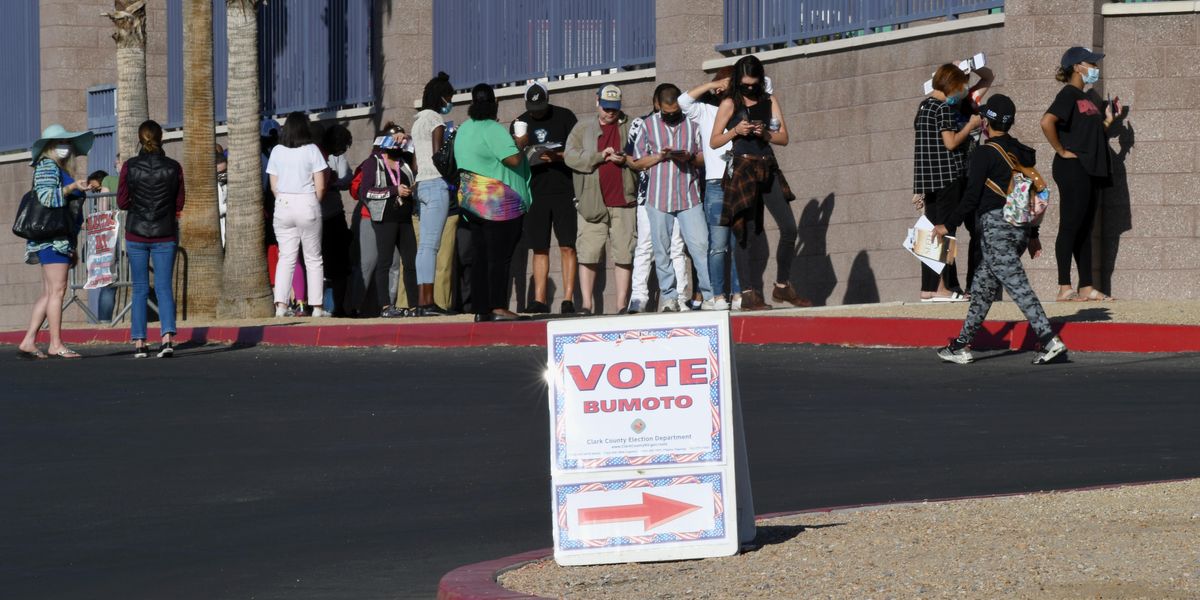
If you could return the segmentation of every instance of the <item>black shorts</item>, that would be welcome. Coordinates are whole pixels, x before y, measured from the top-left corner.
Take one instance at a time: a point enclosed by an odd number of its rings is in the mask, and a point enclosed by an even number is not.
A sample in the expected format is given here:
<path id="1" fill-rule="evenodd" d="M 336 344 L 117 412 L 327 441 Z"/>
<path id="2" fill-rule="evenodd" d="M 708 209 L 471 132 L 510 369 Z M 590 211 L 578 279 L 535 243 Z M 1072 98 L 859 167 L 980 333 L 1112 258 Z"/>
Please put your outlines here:
<path id="1" fill-rule="evenodd" d="M 574 248 L 576 244 L 577 228 L 577 212 L 573 198 L 564 196 L 535 198 L 525 218 L 525 236 L 530 249 L 537 251 L 550 249 L 551 243 L 551 228 L 560 248 Z"/>

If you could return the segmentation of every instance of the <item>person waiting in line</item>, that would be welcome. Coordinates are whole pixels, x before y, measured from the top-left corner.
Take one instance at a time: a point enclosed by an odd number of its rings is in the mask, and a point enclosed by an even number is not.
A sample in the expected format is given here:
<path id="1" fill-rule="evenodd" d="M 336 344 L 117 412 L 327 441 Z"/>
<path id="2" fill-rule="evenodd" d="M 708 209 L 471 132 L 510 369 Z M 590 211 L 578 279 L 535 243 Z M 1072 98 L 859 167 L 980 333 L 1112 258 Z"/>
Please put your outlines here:
<path id="1" fill-rule="evenodd" d="M 727 166 L 725 154 L 732 150 L 732 141 L 714 149 L 710 144 L 719 105 L 728 88 L 733 69 L 730 65 L 718 70 L 712 81 L 699 85 L 679 97 L 679 105 L 689 119 L 699 124 L 705 163 L 705 184 L 703 190 L 703 203 L 709 236 L 709 279 L 713 289 L 716 308 L 721 311 L 725 304 L 734 309 L 740 308 L 741 300 L 736 265 L 728 259 L 731 248 L 729 227 L 721 225 L 721 214 L 724 202 L 724 193 L 721 182 Z M 726 271 L 730 271 L 728 300 L 726 301 Z"/>
<path id="2" fill-rule="evenodd" d="M 523 218 L 531 202 L 529 165 L 524 153 L 529 134 L 515 138 L 497 121 L 498 105 L 492 87 L 480 83 L 472 89 L 467 121 L 458 128 L 454 144 L 455 159 L 461 172 L 458 199 L 470 232 L 473 251 L 471 298 L 476 321 L 511 321 L 521 317 L 508 309 L 508 283 L 513 254 L 522 234 Z"/>
<path id="3" fill-rule="evenodd" d="M 93 193 L 108 193 L 112 191 L 111 188 L 106 187 L 104 183 L 109 177 L 108 171 L 98 170 L 89 174 L 86 179 L 87 188 L 86 191 Z"/>
<path id="4" fill-rule="evenodd" d="M 710 283 L 708 263 L 708 229 L 698 183 L 703 179 L 704 157 L 698 123 L 686 118 L 677 100 L 682 91 L 672 84 L 664 84 L 655 99 L 659 111 L 646 119 L 644 132 L 632 151 L 637 167 L 648 172 L 648 193 L 646 207 L 653 241 L 655 262 L 662 298 L 661 312 L 677 312 L 684 309 L 690 297 L 683 295 L 676 296 L 675 279 L 668 252 L 673 228 L 681 232 L 695 265 L 703 310 L 718 309 Z M 719 310 L 725 310 L 729 307 L 723 300 Z"/>
<path id="5" fill-rule="evenodd" d="M 440 72 L 425 85 L 419 112 L 412 127 L 415 150 L 415 186 L 414 223 L 418 228 L 418 246 L 416 258 L 416 281 L 418 288 L 417 313 L 422 316 L 438 316 L 450 314 L 451 302 L 451 279 L 457 217 L 450 219 L 451 201 L 449 186 L 434 164 L 432 156 L 440 151 L 446 137 L 446 127 L 443 117 L 451 112 L 454 89 L 446 73 Z"/>
<path id="6" fill-rule="evenodd" d="M 42 277 L 42 291 L 32 308 L 30 324 L 18 348 L 18 357 L 25 359 L 44 359 L 50 356 L 67 359 L 81 358 L 79 354 L 64 345 L 61 333 L 63 300 L 67 288 L 69 268 L 77 262 L 75 248 L 77 235 L 81 224 L 78 220 L 70 217 L 69 203 L 81 201 L 88 187 L 86 180 L 74 181 L 66 166 L 73 157 L 87 154 L 95 141 L 92 132 L 70 132 L 57 123 L 46 128 L 30 150 L 34 169 L 32 190 L 41 206 L 60 212 L 61 223 L 68 225 L 51 239 L 27 241 L 25 248 L 25 263 L 41 265 Z M 50 340 L 47 354 L 36 346 L 36 337 L 44 322 L 48 324 Z"/>
<path id="7" fill-rule="evenodd" d="M 160 322 L 161 343 L 158 358 L 170 358 L 174 355 L 173 340 L 176 330 L 172 279 L 176 254 L 178 225 L 176 216 L 183 210 L 185 199 L 184 179 L 181 164 L 166 156 L 162 148 L 162 128 L 157 122 L 148 119 L 137 129 L 141 149 L 138 155 L 125 162 L 119 180 L 117 203 L 119 208 L 126 211 L 125 242 L 132 280 L 131 337 L 135 345 L 134 358 L 146 358 L 149 354 L 147 343 L 147 320 L 149 289 L 149 268 L 153 264 L 155 299 Z"/>
<path id="8" fill-rule="evenodd" d="M 614 263 L 617 306 L 625 307 L 629 300 L 634 244 L 636 236 L 636 190 L 627 155 L 622 152 L 627 143 L 630 123 L 621 109 L 621 89 L 616 85 L 606 84 L 597 91 L 597 116 L 581 120 L 570 132 L 564 154 L 564 162 L 574 171 L 573 180 L 579 216 L 576 249 L 580 265 L 579 280 L 583 313 L 594 313 L 594 286 L 606 244 L 610 245 L 610 257 Z"/>
<path id="9" fill-rule="evenodd" d="M 630 297 L 627 309 L 622 310 L 630 315 L 645 311 L 650 299 L 649 276 L 655 261 L 655 243 L 652 238 L 650 221 L 646 206 L 648 190 L 648 171 L 639 169 L 635 162 L 629 165 L 637 174 L 637 222 Z M 692 277 L 682 233 L 672 220 L 670 227 L 672 231 L 669 252 L 678 296 L 685 299 L 690 297 Z M 635 146 L 641 143 L 645 129 L 645 121 L 659 111 L 659 104 L 657 99 L 669 84 L 664 83 L 656 87 L 652 96 L 652 112 L 631 120 L 624 153 L 632 156 Z M 677 305 L 680 310 L 691 310 L 686 301 Z M 665 301 L 665 297 L 660 299 L 660 304 Z"/>
<path id="10" fill-rule="evenodd" d="M 326 160 L 312 140 L 307 116 L 300 112 L 292 112 L 286 119 L 279 138 L 279 144 L 272 149 L 266 168 L 275 201 L 272 225 L 279 247 L 279 261 L 276 268 L 274 295 L 277 317 L 286 316 L 291 275 L 302 250 L 307 278 L 307 299 L 314 317 L 327 317 L 332 315 L 323 308 L 324 269 L 321 248 L 322 223 L 319 200 L 324 194 L 325 178 L 322 174 L 328 167 Z"/>
<path id="11" fill-rule="evenodd" d="M 559 246 L 563 289 L 560 310 L 564 315 L 576 312 L 573 300 L 577 270 L 576 250 L 577 220 L 571 171 L 563 161 L 563 150 L 569 134 L 578 121 L 572 110 L 549 103 L 549 90 L 541 82 L 528 85 L 525 94 L 525 111 L 513 123 L 523 123 L 531 145 L 557 144 L 558 148 L 547 148 L 531 158 L 531 179 L 530 186 L 533 200 L 525 220 L 525 238 L 532 252 L 534 299 L 526 308 L 527 313 L 550 313 L 550 307 L 547 303 L 547 284 L 549 273 L 550 236 L 552 229 Z"/>
<path id="12" fill-rule="evenodd" d="M 376 295 L 376 299 L 381 309 L 380 316 L 388 318 L 410 316 L 412 311 L 398 308 L 391 292 L 390 275 L 394 258 L 398 252 L 401 257 L 403 274 L 411 276 L 415 268 L 415 258 L 407 251 L 415 246 L 415 233 L 412 226 L 413 190 L 412 154 L 405 148 L 411 148 L 411 139 L 403 129 L 390 122 L 385 127 L 384 135 L 390 138 L 390 142 L 366 159 L 361 168 L 362 177 L 358 190 L 358 199 L 364 222 L 369 221 L 375 245 L 375 263 L 369 271 Z M 411 296 L 414 288 L 405 285 L 405 291 Z"/>
<path id="13" fill-rule="evenodd" d="M 1111 166 L 1106 131 L 1115 119 L 1113 103 L 1107 103 L 1102 113 L 1097 107 L 1098 98 L 1093 90 L 1089 93 L 1084 91 L 1084 86 L 1097 84 L 1101 75 L 1098 63 L 1105 55 L 1082 47 L 1072 47 L 1064 53 L 1056 78 L 1065 84 L 1042 118 L 1040 125 L 1045 137 L 1056 154 L 1052 166 L 1053 178 L 1061 196 L 1059 229 L 1055 244 L 1059 289 L 1056 299 L 1060 301 L 1101 301 L 1113 299 L 1093 286 L 1092 233 L 1101 189 L 1111 185 Z M 1072 288 L 1071 275 L 1072 257 L 1078 270 L 1078 292 Z"/>
<path id="14" fill-rule="evenodd" d="M 936 71 L 933 78 L 933 91 L 919 105 L 914 121 L 914 204 L 923 208 L 925 216 L 935 225 L 942 225 L 959 204 L 963 192 L 969 138 L 980 123 L 979 115 L 973 115 L 960 127 L 956 118 L 956 107 L 967 99 L 969 76 L 955 64 L 943 64 Z M 966 301 L 959 285 L 956 268 L 945 268 L 940 275 L 929 267 L 921 264 L 921 301 Z"/>
<path id="15" fill-rule="evenodd" d="M 786 145 L 789 140 L 787 127 L 777 97 L 765 91 L 765 70 L 757 57 L 747 55 L 735 63 L 728 94 L 719 107 L 710 139 L 710 147 L 717 149 L 732 141 L 732 164 L 723 180 L 724 198 L 721 223 L 730 227 L 737 241 L 734 253 L 742 295 L 741 310 L 762 310 L 772 308 L 764 299 L 762 274 L 765 269 L 768 254 L 763 210 L 770 212 L 778 227 L 780 237 L 776 252 L 777 271 L 771 299 L 801 307 L 811 306 L 811 302 L 797 295 L 790 283 L 790 274 L 798 231 L 789 203 L 795 198 L 775 158 L 771 145 Z"/>
<path id="16" fill-rule="evenodd" d="M 320 145 L 329 169 L 325 172 L 326 180 L 325 192 L 321 200 L 322 226 L 322 250 L 326 278 L 330 283 L 334 305 L 325 307 L 337 316 L 345 316 L 346 291 L 350 272 L 349 248 L 351 243 L 350 232 L 346 223 L 342 192 L 348 190 L 354 174 L 345 155 L 353 143 L 353 135 L 344 125 L 336 124 L 325 130 Z"/>
<path id="17" fill-rule="evenodd" d="M 1015 120 L 1016 110 L 1014 103 L 1005 95 L 995 95 L 980 109 L 986 124 L 989 143 L 975 151 L 971 158 L 962 202 L 947 218 L 946 222 L 935 227 L 934 236 L 940 240 L 970 215 L 978 214 L 983 259 L 972 285 L 970 306 L 959 336 L 937 352 L 941 360 L 962 364 L 974 362 L 969 346 L 982 324 L 1002 286 L 1007 291 L 1027 318 L 1041 345 L 1041 350 L 1032 362 L 1036 365 L 1046 364 L 1067 351 L 1066 345 L 1054 333 L 1046 314 L 1031 287 L 1020 257 L 1027 249 L 1031 258 L 1041 257 L 1042 249 L 1036 225 L 1012 225 L 1004 219 L 1006 198 L 995 190 L 1009 190 L 1013 174 L 1010 162 L 1014 157 L 1021 166 L 1035 166 L 1035 151 L 1008 134 Z"/>

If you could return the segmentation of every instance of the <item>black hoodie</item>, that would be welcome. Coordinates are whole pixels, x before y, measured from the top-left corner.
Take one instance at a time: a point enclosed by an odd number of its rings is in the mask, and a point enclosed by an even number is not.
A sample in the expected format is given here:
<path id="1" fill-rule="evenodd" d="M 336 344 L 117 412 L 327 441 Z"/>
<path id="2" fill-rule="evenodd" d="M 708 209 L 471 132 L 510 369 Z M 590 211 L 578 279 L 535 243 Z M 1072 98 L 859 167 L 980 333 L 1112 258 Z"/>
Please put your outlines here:
<path id="1" fill-rule="evenodd" d="M 1006 200 L 985 185 L 989 178 L 1001 189 L 1007 189 L 1011 179 L 1012 173 L 1007 163 L 996 149 L 982 144 L 972 152 L 968 168 L 966 190 L 956 210 L 945 223 L 946 227 L 952 230 L 962 224 L 963 220 L 973 212 L 977 215 L 1003 208 Z M 1020 164 L 1029 167 L 1035 166 L 1035 150 L 1021 143 L 1015 138 L 1007 134 L 991 138 L 988 142 L 994 142 L 1016 157 Z M 1030 237 L 1038 238 L 1038 227 L 1031 227 Z"/>

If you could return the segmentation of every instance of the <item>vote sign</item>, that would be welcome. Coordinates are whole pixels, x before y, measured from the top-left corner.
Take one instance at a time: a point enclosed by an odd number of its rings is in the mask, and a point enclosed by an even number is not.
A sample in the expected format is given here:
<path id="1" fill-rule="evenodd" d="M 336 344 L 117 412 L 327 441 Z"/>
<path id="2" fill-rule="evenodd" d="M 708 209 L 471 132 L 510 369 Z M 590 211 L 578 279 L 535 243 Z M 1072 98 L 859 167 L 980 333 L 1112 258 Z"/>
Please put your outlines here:
<path id="1" fill-rule="evenodd" d="M 594 564 L 732 555 L 738 548 L 737 488 L 734 469 L 735 436 L 728 317 L 724 311 L 561 321 L 548 323 L 548 360 L 555 557 L 560 564 Z"/>

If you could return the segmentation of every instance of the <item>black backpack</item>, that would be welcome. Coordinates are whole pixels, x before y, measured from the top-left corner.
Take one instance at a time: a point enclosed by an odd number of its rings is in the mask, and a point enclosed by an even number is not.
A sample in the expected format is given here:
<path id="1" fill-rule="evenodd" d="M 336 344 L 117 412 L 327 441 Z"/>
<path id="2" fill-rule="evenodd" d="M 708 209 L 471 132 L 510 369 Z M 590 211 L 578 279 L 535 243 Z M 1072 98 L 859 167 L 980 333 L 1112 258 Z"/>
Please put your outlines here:
<path id="1" fill-rule="evenodd" d="M 450 133 L 448 138 L 438 152 L 433 154 L 432 160 L 442 177 L 456 184 L 457 175 L 459 170 L 457 164 L 454 154 L 454 142 L 457 132 L 457 128 Z"/>

